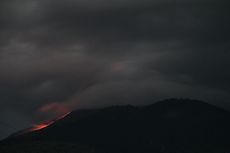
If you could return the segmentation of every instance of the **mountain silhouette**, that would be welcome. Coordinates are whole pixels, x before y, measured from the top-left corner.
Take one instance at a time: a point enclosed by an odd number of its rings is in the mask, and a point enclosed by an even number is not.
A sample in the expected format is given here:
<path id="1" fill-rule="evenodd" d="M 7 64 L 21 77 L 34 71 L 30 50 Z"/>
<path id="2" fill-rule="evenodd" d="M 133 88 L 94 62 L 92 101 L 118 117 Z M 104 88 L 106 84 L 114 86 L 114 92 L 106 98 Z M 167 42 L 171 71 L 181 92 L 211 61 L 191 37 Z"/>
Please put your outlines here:
<path id="1" fill-rule="evenodd" d="M 89 151 L 85 152 L 112 153 L 195 153 L 228 153 L 230 150 L 230 113 L 225 110 L 201 101 L 185 99 L 170 99 L 158 102 L 151 105 L 135 107 L 130 105 L 126 106 L 115 106 L 99 109 L 78 110 L 74 111 L 64 118 L 45 128 L 37 131 L 13 135 L 2 142 L 2 146 L 7 150 L 5 146 L 14 146 L 14 144 L 47 144 L 63 144 L 67 148 L 66 152 L 68 152 L 69 145 L 87 146 Z M 18 147 L 22 149 L 24 147 Z"/>

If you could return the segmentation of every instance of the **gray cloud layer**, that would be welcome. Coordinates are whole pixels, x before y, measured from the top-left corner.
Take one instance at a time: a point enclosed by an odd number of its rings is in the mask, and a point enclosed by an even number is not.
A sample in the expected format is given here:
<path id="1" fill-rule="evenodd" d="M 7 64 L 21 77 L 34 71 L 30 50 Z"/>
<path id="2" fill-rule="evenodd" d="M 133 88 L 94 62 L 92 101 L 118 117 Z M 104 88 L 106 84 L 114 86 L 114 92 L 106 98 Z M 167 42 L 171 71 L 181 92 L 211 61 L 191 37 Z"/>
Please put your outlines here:
<path id="1" fill-rule="evenodd" d="M 74 108 L 93 107 L 116 104 L 146 104 L 161 99 L 175 97 L 186 97 L 206 100 L 216 105 L 230 107 L 229 102 L 230 68 L 230 42 L 229 36 L 230 19 L 229 2 L 224 0 L 214 1 L 197 1 L 187 0 L 181 1 L 163 0 L 135 0 L 68 0 L 64 1 L 58 0 L 24 0 L 20 1 L 12 0 L 2 0 L 0 4 L 0 106 L 0 137 L 4 137 L 11 132 L 24 127 L 39 119 L 39 115 L 44 115 L 37 112 L 41 107 L 51 104 L 59 104 Z"/>

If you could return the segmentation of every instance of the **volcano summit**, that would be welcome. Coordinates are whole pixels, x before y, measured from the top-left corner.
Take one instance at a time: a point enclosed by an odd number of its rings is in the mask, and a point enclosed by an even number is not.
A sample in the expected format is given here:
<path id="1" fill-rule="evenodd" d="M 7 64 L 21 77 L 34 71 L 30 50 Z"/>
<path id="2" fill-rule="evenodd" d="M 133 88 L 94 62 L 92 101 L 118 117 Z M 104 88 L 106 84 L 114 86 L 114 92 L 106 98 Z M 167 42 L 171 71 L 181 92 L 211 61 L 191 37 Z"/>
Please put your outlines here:
<path id="1" fill-rule="evenodd" d="M 57 152 L 61 152 L 61 146 L 66 149 L 65 152 L 98 152 L 102 153 L 106 152 L 113 153 L 123 152 L 130 153 L 172 153 L 176 152 L 181 153 L 225 153 L 230 150 L 230 122 L 230 113 L 222 109 L 200 101 L 184 99 L 169 99 L 151 105 L 138 107 L 132 106 L 116 106 L 100 109 L 78 110 L 74 111 L 60 119 L 55 121 L 50 125 L 41 129 L 33 130 L 29 132 L 6 139 L 1 142 L 0 149 L 2 149 L 1 153 L 7 153 L 13 151 L 17 153 L 23 152 L 25 148 L 20 146 L 35 146 L 42 144 L 46 144 L 47 148 L 42 145 L 43 151 L 49 153 L 53 151 L 52 149 L 59 148 Z M 31 148 L 28 150 L 32 153 L 37 151 Z"/>

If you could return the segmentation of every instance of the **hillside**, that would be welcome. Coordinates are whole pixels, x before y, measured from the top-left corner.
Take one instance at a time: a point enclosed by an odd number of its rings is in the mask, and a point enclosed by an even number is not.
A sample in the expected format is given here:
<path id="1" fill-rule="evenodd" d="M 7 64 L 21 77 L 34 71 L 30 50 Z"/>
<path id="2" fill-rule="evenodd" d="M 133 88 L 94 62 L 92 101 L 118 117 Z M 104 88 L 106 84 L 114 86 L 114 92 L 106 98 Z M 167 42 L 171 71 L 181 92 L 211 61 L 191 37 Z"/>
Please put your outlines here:
<path id="1" fill-rule="evenodd" d="M 28 146 L 38 146 L 43 143 L 52 145 L 45 145 L 48 149 L 56 148 L 52 146 L 61 147 L 57 144 L 63 144 L 64 152 L 71 153 L 71 149 L 77 152 L 82 152 L 82 146 L 87 146 L 83 152 L 101 152 L 116 153 L 120 152 L 133 153 L 151 153 L 149 152 L 161 153 L 225 153 L 230 150 L 230 122 L 230 113 L 224 110 L 200 101 L 184 99 L 170 99 L 164 101 L 158 102 L 151 105 L 139 107 L 129 106 L 115 106 L 101 109 L 83 110 L 78 110 L 73 112 L 67 116 L 44 129 L 10 137 L 2 142 L 1 149 L 8 153 L 10 149 L 17 148 L 14 152 L 16 153 L 28 147 L 22 147 L 31 143 L 33 144 Z M 35 152 L 40 147 L 33 147 Z M 59 151 L 63 149 L 56 149 L 61 153 L 63 153 Z M 28 152 L 33 153 L 33 149 Z"/>

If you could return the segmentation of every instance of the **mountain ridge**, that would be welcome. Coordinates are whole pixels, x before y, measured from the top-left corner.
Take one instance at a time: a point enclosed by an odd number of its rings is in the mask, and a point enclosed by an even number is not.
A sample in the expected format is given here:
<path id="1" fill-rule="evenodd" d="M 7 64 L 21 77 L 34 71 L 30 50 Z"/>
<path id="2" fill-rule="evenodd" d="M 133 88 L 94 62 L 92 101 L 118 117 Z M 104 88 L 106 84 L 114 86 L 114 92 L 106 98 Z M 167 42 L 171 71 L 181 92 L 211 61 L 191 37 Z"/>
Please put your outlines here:
<path id="1" fill-rule="evenodd" d="M 228 122 L 230 119 L 230 113 L 227 111 L 217 107 L 201 101 L 186 99 L 168 99 L 146 106 L 115 106 L 98 109 L 93 109 L 74 111 L 64 118 L 49 126 L 41 130 L 33 132 L 13 138 L 9 138 L 4 142 L 29 142 L 33 141 L 46 142 L 72 143 L 81 144 L 92 146 L 99 152 L 131 152 L 135 153 L 142 152 L 150 152 L 169 153 L 175 151 L 183 153 L 190 151 L 195 151 L 199 153 L 203 153 L 208 150 L 214 153 L 225 153 L 230 150 L 230 130 L 230 123 Z"/>

